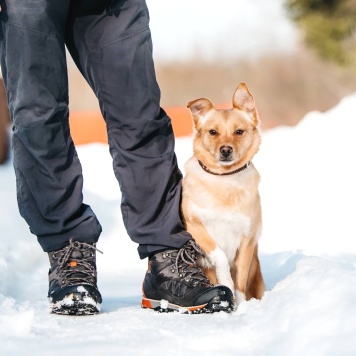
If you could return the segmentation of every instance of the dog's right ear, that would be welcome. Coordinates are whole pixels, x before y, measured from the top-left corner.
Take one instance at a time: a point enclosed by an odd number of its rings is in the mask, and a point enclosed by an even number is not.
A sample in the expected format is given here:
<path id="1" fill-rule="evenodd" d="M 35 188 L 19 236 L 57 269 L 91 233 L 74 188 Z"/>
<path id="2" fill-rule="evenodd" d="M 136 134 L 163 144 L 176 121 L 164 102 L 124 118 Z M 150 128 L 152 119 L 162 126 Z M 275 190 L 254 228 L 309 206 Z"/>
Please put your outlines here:
<path id="1" fill-rule="evenodd" d="M 190 109 L 193 116 L 194 122 L 197 127 L 198 122 L 199 123 L 204 122 L 207 117 L 207 113 L 211 110 L 214 109 L 214 105 L 207 99 L 202 98 L 189 102 L 186 106 Z"/>
<path id="2" fill-rule="evenodd" d="M 240 83 L 237 88 L 234 94 L 233 99 L 233 107 L 246 112 L 249 114 L 254 124 L 254 125 L 258 126 L 260 122 L 259 119 L 257 111 L 255 106 L 255 102 L 254 98 L 249 91 L 248 86 L 244 83 Z"/>
<path id="3" fill-rule="evenodd" d="M 245 83 L 240 83 L 237 88 L 234 94 L 233 99 L 233 106 L 238 109 L 243 110 L 250 113 L 251 111 L 252 113 L 255 108 L 255 103 L 254 99 Z"/>

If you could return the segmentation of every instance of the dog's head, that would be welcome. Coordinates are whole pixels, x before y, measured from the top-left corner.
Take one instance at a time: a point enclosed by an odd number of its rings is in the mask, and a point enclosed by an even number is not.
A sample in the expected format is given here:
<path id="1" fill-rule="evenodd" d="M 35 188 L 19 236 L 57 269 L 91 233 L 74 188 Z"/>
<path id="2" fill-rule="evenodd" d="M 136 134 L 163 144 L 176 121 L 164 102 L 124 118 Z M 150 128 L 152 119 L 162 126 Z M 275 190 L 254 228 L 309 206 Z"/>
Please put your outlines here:
<path id="1" fill-rule="evenodd" d="M 221 109 L 215 109 L 214 105 L 207 99 L 198 99 L 188 103 L 190 109 L 192 114 L 196 132 L 194 143 L 194 154 L 200 160 L 209 168 L 224 172 L 245 164 L 252 159 L 258 150 L 261 140 L 259 127 L 260 123 L 253 96 L 250 93 L 245 83 L 240 83 L 235 92 L 232 99 L 233 108 L 225 110 Z"/>

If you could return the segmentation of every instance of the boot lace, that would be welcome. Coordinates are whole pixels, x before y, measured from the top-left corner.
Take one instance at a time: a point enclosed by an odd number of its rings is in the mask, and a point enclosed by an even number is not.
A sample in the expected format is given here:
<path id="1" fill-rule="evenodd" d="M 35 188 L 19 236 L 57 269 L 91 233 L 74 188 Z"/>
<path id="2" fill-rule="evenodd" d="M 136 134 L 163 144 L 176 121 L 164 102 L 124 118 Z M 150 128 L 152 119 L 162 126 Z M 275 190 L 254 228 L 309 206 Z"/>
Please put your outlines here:
<path id="1" fill-rule="evenodd" d="M 210 281 L 204 274 L 200 268 L 197 263 L 199 256 L 205 256 L 204 251 L 198 246 L 194 240 L 189 240 L 182 248 L 177 251 L 169 252 L 164 253 L 163 258 L 171 257 L 173 264 L 171 271 L 173 273 L 178 272 L 179 277 L 190 283 L 194 286 L 201 285 L 212 285 Z"/>
<path id="2" fill-rule="evenodd" d="M 93 245 L 83 242 L 74 241 L 73 237 L 71 238 L 68 245 L 62 249 L 49 253 L 51 266 L 56 266 L 59 280 L 62 286 L 68 286 L 78 284 L 85 284 L 96 285 L 96 272 L 95 251 L 102 252 Z"/>

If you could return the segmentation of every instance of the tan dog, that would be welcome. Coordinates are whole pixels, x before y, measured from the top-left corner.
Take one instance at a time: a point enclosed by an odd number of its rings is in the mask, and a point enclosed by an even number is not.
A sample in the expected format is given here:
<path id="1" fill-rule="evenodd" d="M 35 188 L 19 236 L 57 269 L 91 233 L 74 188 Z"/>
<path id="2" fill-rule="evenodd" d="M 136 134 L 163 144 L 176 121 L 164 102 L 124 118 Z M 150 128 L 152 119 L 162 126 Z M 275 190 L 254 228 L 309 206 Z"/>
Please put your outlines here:
<path id="1" fill-rule="evenodd" d="M 261 231 L 261 211 L 258 187 L 260 176 L 251 161 L 258 150 L 261 142 L 259 127 L 260 123 L 253 98 L 245 84 L 241 82 L 233 95 L 233 108 L 228 110 L 217 110 L 208 99 L 198 99 L 187 104 L 192 114 L 196 131 L 194 142 L 194 155 L 186 163 L 186 174 L 183 180 L 182 212 L 187 229 L 206 254 L 200 263 L 212 283 L 225 285 L 235 292 L 237 303 L 252 298 L 261 298 L 265 289 L 260 267 L 257 244 Z"/>

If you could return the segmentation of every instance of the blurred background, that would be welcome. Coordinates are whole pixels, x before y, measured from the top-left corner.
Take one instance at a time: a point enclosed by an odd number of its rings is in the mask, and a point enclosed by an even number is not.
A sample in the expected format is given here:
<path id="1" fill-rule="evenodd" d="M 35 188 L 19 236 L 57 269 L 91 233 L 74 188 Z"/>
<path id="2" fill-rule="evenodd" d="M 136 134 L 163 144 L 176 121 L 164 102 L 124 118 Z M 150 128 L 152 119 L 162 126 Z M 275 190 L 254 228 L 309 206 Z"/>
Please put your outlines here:
<path id="1" fill-rule="evenodd" d="M 150 11 L 154 53 L 157 76 L 162 95 L 162 104 L 172 119 L 176 136 L 189 135 L 192 129 L 189 113 L 186 107 L 187 102 L 200 97 L 207 97 L 219 106 L 230 105 L 232 95 L 239 82 L 246 82 L 255 98 L 264 130 L 281 125 L 295 125 L 308 112 L 313 110 L 326 111 L 339 102 L 341 98 L 356 91 L 356 0 L 220 0 L 217 7 L 216 0 L 147 0 Z M 96 98 L 68 55 L 71 121 L 72 133 L 77 144 L 95 141 L 106 142 L 106 132 Z M 2 87 L 0 93 L 0 141 L 0 161 L 4 161 L 7 147 L 4 123 L 8 121 Z M 83 132 L 83 123 L 86 128 Z"/>

